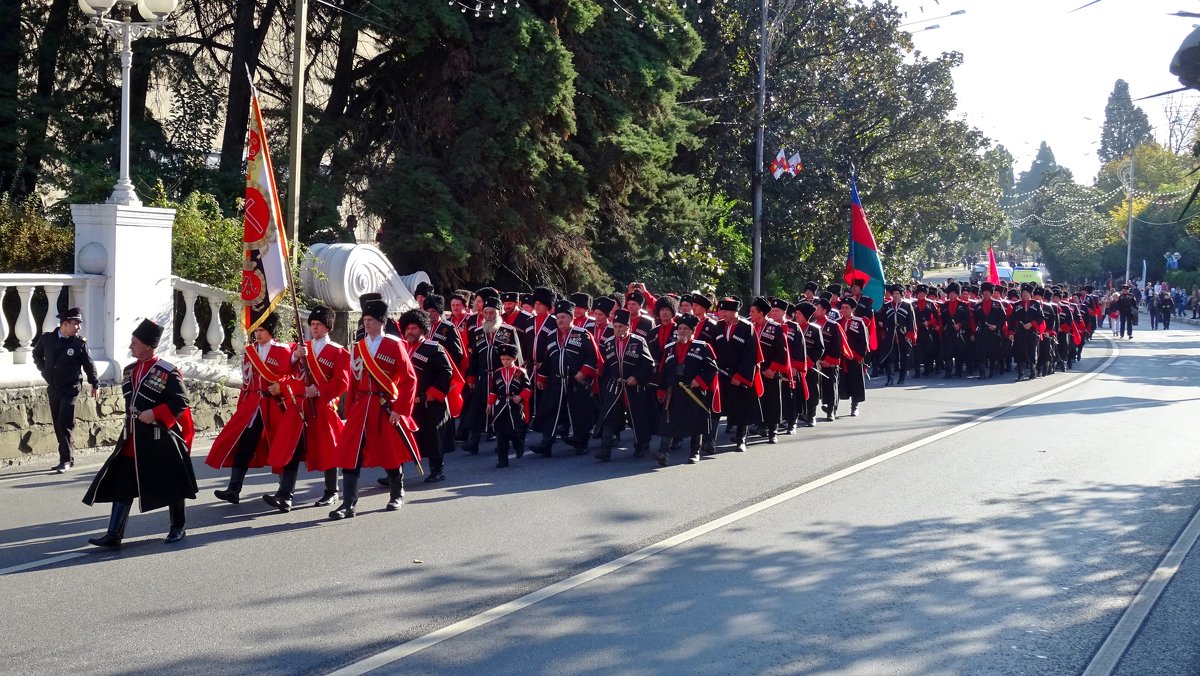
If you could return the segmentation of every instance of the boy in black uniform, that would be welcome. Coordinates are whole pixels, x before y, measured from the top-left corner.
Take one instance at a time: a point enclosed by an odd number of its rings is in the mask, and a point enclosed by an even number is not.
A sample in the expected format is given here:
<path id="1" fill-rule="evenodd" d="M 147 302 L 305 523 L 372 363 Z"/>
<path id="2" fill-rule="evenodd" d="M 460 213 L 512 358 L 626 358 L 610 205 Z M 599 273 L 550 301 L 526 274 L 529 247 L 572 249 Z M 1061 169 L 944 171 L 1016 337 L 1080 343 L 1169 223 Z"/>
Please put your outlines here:
<path id="1" fill-rule="evenodd" d="M 502 344 L 496 350 L 502 366 L 494 372 L 489 388 L 487 411 L 490 429 L 496 434 L 496 446 L 497 468 L 509 467 L 508 453 L 511 446 L 519 460 L 525 453 L 525 431 L 530 418 L 530 400 L 533 393 L 526 372 L 516 364 L 518 351 L 516 345 Z"/>
<path id="2" fill-rule="evenodd" d="M 94 399 L 98 397 L 98 379 L 94 363 L 88 352 L 85 338 L 78 335 L 82 322 L 81 309 L 72 308 L 57 316 L 61 324 L 56 330 L 42 335 L 33 350 L 34 362 L 48 385 L 47 393 L 54 429 L 58 444 L 59 462 L 52 470 L 61 474 L 73 467 L 73 433 L 75 422 L 75 401 L 81 389 L 81 370 L 86 376 Z"/>

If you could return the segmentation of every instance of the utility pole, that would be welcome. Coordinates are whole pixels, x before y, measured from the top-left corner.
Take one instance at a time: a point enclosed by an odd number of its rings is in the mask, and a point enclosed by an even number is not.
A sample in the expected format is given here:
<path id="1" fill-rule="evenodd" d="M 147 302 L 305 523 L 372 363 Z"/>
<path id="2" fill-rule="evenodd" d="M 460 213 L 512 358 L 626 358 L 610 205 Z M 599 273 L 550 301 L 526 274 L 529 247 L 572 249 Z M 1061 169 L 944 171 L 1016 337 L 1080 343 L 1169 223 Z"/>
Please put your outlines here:
<path id="1" fill-rule="evenodd" d="M 1134 200 L 1134 185 L 1136 158 L 1136 147 L 1131 150 L 1129 178 L 1127 187 L 1128 197 L 1128 215 L 1126 239 L 1127 239 L 1127 254 L 1125 272 L 1125 284 L 1131 284 L 1130 276 L 1131 270 L 1132 236 Z"/>
<path id="2" fill-rule="evenodd" d="M 296 270 L 298 253 L 301 168 L 301 154 L 305 97 L 306 31 L 308 0 L 295 0 L 292 105 L 290 125 L 289 174 L 286 215 L 286 231 L 288 235 L 292 270 Z"/>
<path id="3" fill-rule="evenodd" d="M 753 296 L 761 295 L 762 277 L 762 207 L 764 172 L 765 91 L 766 83 L 766 71 L 768 47 L 768 0 L 760 0 L 760 36 L 758 67 L 758 81 L 755 140 L 755 162 L 752 180 L 753 196 L 753 277 L 752 289 Z"/>

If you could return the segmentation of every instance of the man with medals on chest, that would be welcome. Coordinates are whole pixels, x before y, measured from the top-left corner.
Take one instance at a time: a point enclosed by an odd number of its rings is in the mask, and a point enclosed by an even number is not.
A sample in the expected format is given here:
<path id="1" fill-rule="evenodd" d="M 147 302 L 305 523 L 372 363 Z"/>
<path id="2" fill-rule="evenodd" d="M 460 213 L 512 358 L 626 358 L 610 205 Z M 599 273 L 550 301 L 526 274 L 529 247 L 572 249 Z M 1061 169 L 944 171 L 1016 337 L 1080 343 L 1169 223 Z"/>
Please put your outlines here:
<path id="1" fill-rule="evenodd" d="M 839 323 L 846 337 L 846 345 L 848 349 L 842 356 L 842 373 L 839 382 L 839 399 L 851 401 L 850 417 L 857 417 L 860 404 L 865 400 L 866 360 L 870 350 L 870 330 L 864 318 L 855 314 L 860 309 L 866 312 L 870 312 L 869 297 L 862 296 L 858 302 L 852 297 L 842 298 L 840 302 L 841 313 Z"/>
<path id="2" fill-rule="evenodd" d="M 499 315 L 500 302 L 498 297 L 487 297 L 484 301 L 481 324 L 470 329 L 469 342 L 469 363 L 466 375 L 470 395 L 459 423 L 467 433 L 463 448 L 468 454 L 478 455 L 481 436 L 489 426 L 486 411 L 490 392 L 489 388 L 494 373 L 501 365 L 497 351 L 498 346 L 505 344 L 518 346 L 518 363 L 521 362 L 520 338 L 515 328 L 502 322 Z"/>
<path id="3" fill-rule="evenodd" d="M 894 373 L 898 374 L 898 385 L 904 385 L 909 364 L 911 360 L 913 343 L 917 341 L 917 324 L 912 305 L 902 298 L 903 286 L 896 284 L 892 284 L 885 287 L 884 305 L 880 312 L 880 319 L 882 339 L 879 349 L 882 354 L 880 361 L 886 376 L 885 386 L 892 386 Z"/>
<path id="4" fill-rule="evenodd" d="M 556 329 L 541 346 L 535 382 L 538 390 L 533 428 L 543 435 L 541 442 L 530 450 L 549 458 L 556 435 L 564 432 L 568 426 L 576 455 L 586 454 L 589 437 L 592 431 L 592 411 L 591 391 L 592 380 L 597 374 L 598 350 L 588 331 L 572 325 L 573 305 L 570 301 L 559 301 L 554 308 Z"/>
<path id="5" fill-rule="evenodd" d="M 803 403 L 804 398 L 801 392 L 805 361 L 804 342 L 797 323 L 793 319 L 796 308 L 784 299 L 772 298 L 769 318 L 780 326 L 785 338 L 790 370 L 789 378 L 781 382 L 782 416 L 779 433 L 786 435 L 793 435 L 798 415 L 798 406 Z"/>
<path id="6" fill-rule="evenodd" d="M 759 367 L 762 357 L 755 332 L 749 321 L 738 314 L 742 302 L 735 297 L 726 297 L 717 303 L 717 311 L 720 319 L 716 337 L 712 344 L 719 368 L 722 403 L 728 424 L 732 429 L 736 452 L 745 452 L 749 426 L 762 423 L 762 412 L 759 399 L 765 391 Z"/>
<path id="7" fill-rule="evenodd" d="M 797 410 L 799 424 L 804 427 L 813 427 L 817 409 L 821 399 L 821 373 L 818 365 L 824 355 L 824 345 L 821 326 L 811 321 L 817 309 L 816 305 L 807 301 L 797 302 L 795 315 L 800 335 L 799 344 L 803 345 L 803 361 L 799 363 L 797 354 L 792 355 L 798 373 L 797 384 Z"/>
<path id="8" fill-rule="evenodd" d="M 601 446 L 594 456 L 601 461 L 610 461 L 613 444 L 627 420 L 633 431 L 635 443 L 634 458 L 641 458 L 647 453 L 653 432 L 655 407 L 652 382 L 655 370 L 655 360 L 645 339 L 631 333 L 630 326 L 631 317 L 627 310 L 616 310 L 612 319 L 614 335 L 601 344 L 600 349 L 602 360 L 598 425 L 601 433 Z"/>
<path id="9" fill-rule="evenodd" d="M 420 455 L 413 433 L 418 429 L 412 417 L 416 395 L 416 377 L 406 349 L 399 339 L 382 333 L 388 307 L 383 300 L 372 300 L 363 307 L 365 336 L 354 344 L 351 364 L 353 376 L 347 407 L 347 421 L 339 437 L 336 453 L 344 478 L 342 503 L 329 514 L 334 521 L 356 516 L 360 474 L 363 467 L 384 468 L 390 480 L 390 496 L 385 510 L 394 511 L 401 507 L 403 492 L 402 465 L 407 462 L 420 462 Z"/>
<path id="10" fill-rule="evenodd" d="M 280 476 L 278 490 L 273 494 L 264 495 L 263 500 L 283 513 L 290 512 L 293 506 L 294 491 L 301 462 L 305 463 L 309 471 L 323 472 L 324 478 L 324 492 L 314 506 L 329 506 L 338 497 L 336 443 L 345 424 L 338 413 L 338 401 L 347 390 L 350 382 L 350 356 L 346 348 L 328 339 L 334 321 L 332 310 L 319 305 L 310 310 L 308 321 L 312 338 L 296 347 L 292 354 L 292 378 L 289 395 L 283 398 L 287 410 L 279 431 L 272 439 L 268 463 Z"/>
<path id="11" fill-rule="evenodd" d="M 685 438 L 690 440 L 689 465 L 698 462 L 702 448 L 713 446 L 712 437 L 715 421 L 721 410 L 721 399 L 716 355 L 711 346 L 705 342 L 693 338 L 701 319 L 692 314 L 679 316 L 676 321 L 676 340 L 666 347 L 659 372 L 657 397 L 662 410 L 657 427 L 658 433 L 665 441 L 651 455 L 663 468 L 669 464 L 669 450 Z"/>
<path id="12" fill-rule="evenodd" d="M 126 421 L 113 452 L 96 475 L 82 500 L 89 505 L 99 502 L 112 502 L 110 519 L 106 533 L 101 537 L 89 539 L 89 543 L 107 549 L 120 550 L 126 524 L 134 498 L 138 499 L 142 513 L 168 506 L 170 515 L 170 529 L 165 543 L 176 543 L 185 537 L 185 500 L 195 498 L 198 489 L 190 458 L 190 453 L 194 432 L 187 391 L 181 375 L 173 365 L 158 358 L 154 353 L 164 329 L 148 320 L 144 320 L 133 332 L 130 350 L 136 361 L 124 369 L 122 387 L 126 408 Z"/>
<path id="13" fill-rule="evenodd" d="M 991 378 L 1003 371 L 1003 350 L 1006 339 L 1005 333 L 1008 327 L 1007 314 L 1003 305 L 994 298 L 995 287 L 993 283 L 985 281 L 980 284 L 981 299 L 975 307 L 976 345 L 981 377 Z"/>
<path id="14" fill-rule="evenodd" d="M 783 389 L 791 379 L 791 361 L 787 348 L 787 340 L 784 327 L 768 317 L 772 309 L 771 304 L 765 297 L 759 296 L 753 299 L 749 312 L 751 325 L 759 347 L 760 355 L 759 364 L 763 386 L 763 393 L 759 398 L 762 426 L 761 432 L 765 434 L 769 444 L 775 444 L 779 424 L 782 419 Z"/>
<path id="15" fill-rule="evenodd" d="M 444 454 L 452 440 L 443 432 L 449 428 L 451 417 L 450 400 L 455 394 L 457 376 L 450 358 L 441 342 L 427 337 L 430 333 L 431 316 L 426 312 L 413 309 L 403 313 L 397 321 L 403 335 L 403 343 L 416 377 L 415 401 L 413 415 L 417 428 L 415 437 L 420 454 L 429 459 L 429 474 L 425 480 L 426 484 L 444 481 Z"/>
<path id="16" fill-rule="evenodd" d="M 843 355 L 852 354 L 847 341 L 846 333 L 839 322 L 827 315 L 832 309 L 831 302 L 832 294 L 825 291 L 817 300 L 813 321 L 820 327 L 824 350 L 818 364 L 821 378 L 820 387 L 821 408 L 826 414 L 826 421 L 836 420 L 839 398 L 839 384 Z"/>
<path id="17" fill-rule="evenodd" d="M 216 498 L 238 505 L 243 482 L 249 468 L 266 466 L 270 448 L 270 442 L 279 432 L 286 418 L 280 396 L 295 396 L 290 389 L 284 390 L 291 379 L 291 348 L 274 340 L 274 333 L 278 326 L 278 316 L 272 313 L 263 318 L 260 325 L 253 329 L 254 342 L 244 349 L 242 373 L 243 383 L 237 407 L 229 421 L 217 436 L 206 459 L 206 464 L 215 469 L 231 467 L 231 476 L 227 488 L 215 491 Z"/>

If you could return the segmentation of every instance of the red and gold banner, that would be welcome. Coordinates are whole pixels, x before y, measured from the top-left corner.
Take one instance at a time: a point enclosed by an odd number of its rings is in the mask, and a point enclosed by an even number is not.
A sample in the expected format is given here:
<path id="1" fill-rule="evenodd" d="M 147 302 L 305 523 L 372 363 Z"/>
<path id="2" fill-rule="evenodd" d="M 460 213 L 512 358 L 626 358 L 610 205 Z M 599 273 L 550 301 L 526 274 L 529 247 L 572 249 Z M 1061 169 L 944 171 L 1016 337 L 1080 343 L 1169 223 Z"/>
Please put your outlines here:
<path id="1" fill-rule="evenodd" d="M 251 123 L 248 135 L 243 239 L 245 252 L 241 290 L 244 308 L 243 323 L 248 337 L 276 307 L 288 288 L 288 247 L 268 145 L 256 92 L 251 99 Z"/>

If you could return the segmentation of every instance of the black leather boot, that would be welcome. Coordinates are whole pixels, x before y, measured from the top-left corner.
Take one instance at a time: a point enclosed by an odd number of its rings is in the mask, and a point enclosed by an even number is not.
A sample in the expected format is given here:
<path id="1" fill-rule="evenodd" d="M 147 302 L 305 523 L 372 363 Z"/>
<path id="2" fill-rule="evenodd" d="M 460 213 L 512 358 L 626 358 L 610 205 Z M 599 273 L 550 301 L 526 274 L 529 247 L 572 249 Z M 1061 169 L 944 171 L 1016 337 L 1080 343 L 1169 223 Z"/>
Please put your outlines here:
<path id="1" fill-rule="evenodd" d="M 268 494 L 261 497 L 265 502 L 283 513 L 291 512 L 293 504 L 293 495 L 298 473 L 298 467 L 294 468 L 285 468 L 281 474 L 278 488 L 275 494 Z"/>
<path id="2" fill-rule="evenodd" d="M 325 470 L 325 488 L 322 497 L 316 502 L 314 506 L 320 507 L 329 506 L 338 497 L 337 480 L 337 469 Z"/>
<path id="3" fill-rule="evenodd" d="M 115 551 L 121 548 L 125 526 L 131 509 L 132 504 L 123 502 L 112 502 L 109 524 L 105 535 L 97 538 L 91 538 L 87 541 L 93 545 Z"/>
<path id="4" fill-rule="evenodd" d="M 353 518 L 356 514 L 356 506 L 358 498 L 358 486 L 360 475 L 357 473 L 345 473 L 343 476 L 343 495 L 342 502 L 337 509 L 333 510 L 329 515 L 332 520 L 339 520 L 349 518 Z"/>
<path id="5" fill-rule="evenodd" d="M 170 522 L 170 529 L 167 536 L 164 541 L 165 544 L 173 544 L 178 542 L 186 536 L 185 502 L 182 500 L 173 503 L 169 506 Z"/>
<path id="6" fill-rule="evenodd" d="M 231 473 L 231 477 L 230 482 L 227 488 L 223 490 L 216 490 L 214 493 L 217 498 L 233 504 L 239 504 L 240 500 L 240 492 L 247 472 L 247 468 L 233 467 Z"/>
<path id="7" fill-rule="evenodd" d="M 396 511 L 400 509 L 402 505 L 402 500 L 404 492 L 403 479 L 403 473 L 398 475 L 389 477 L 390 481 L 390 499 L 386 506 L 386 511 Z"/>

